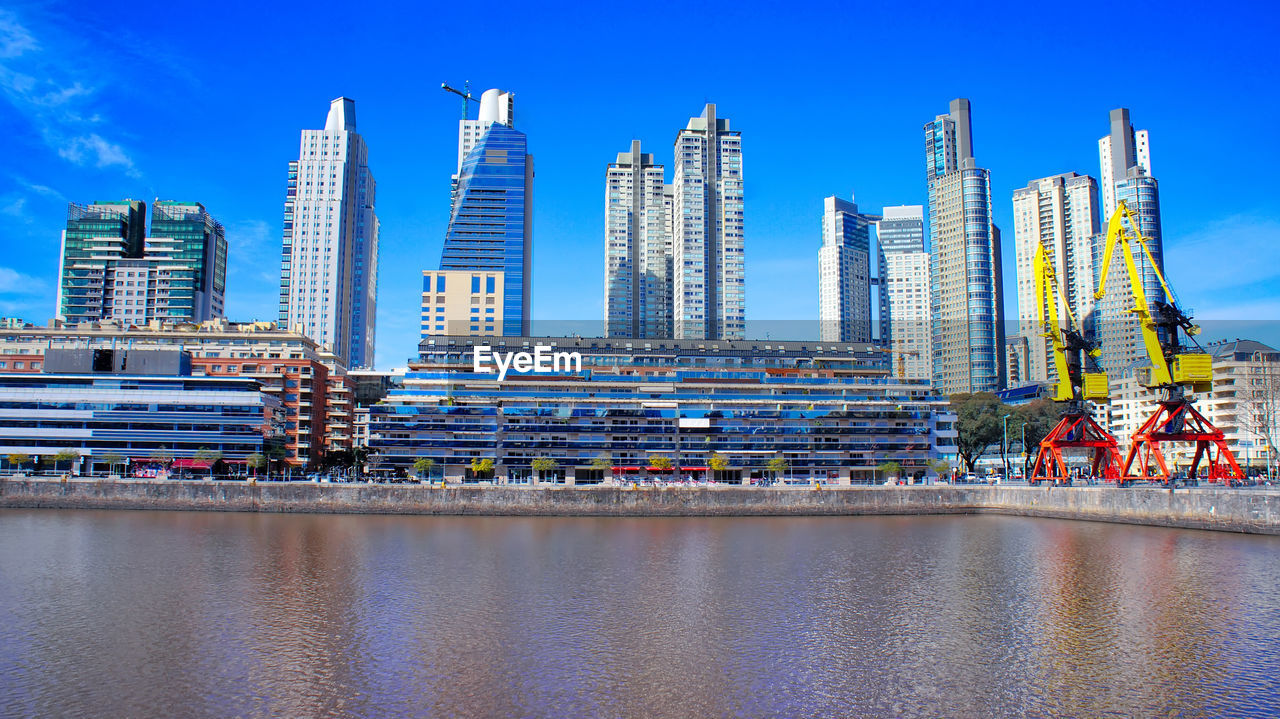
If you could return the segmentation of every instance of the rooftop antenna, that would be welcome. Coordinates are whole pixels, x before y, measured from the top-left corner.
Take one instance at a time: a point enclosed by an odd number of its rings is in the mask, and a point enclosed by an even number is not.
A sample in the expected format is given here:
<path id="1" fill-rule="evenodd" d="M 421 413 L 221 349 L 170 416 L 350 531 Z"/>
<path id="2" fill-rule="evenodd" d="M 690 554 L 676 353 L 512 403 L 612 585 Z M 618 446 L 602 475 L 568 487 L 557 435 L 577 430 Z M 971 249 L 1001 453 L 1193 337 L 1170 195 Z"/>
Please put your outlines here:
<path id="1" fill-rule="evenodd" d="M 448 92 L 458 95 L 462 98 L 461 119 L 468 120 L 468 102 L 479 102 L 472 95 L 470 91 L 470 80 L 464 82 L 464 90 L 459 90 L 450 86 L 446 83 L 442 83 L 441 88 Z"/>

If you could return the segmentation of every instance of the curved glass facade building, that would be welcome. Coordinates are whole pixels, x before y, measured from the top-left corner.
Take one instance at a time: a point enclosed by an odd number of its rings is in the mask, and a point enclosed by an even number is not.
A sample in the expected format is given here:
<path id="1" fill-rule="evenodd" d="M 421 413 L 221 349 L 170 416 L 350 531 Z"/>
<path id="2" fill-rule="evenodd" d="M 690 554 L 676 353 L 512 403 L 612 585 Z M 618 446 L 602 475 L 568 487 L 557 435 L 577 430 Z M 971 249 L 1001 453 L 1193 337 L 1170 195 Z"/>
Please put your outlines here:
<path id="1" fill-rule="evenodd" d="M 502 328 L 505 335 L 528 335 L 530 322 L 533 160 L 528 153 L 526 135 L 504 124 L 492 123 L 467 155 L 459 172 L 451 217 L 443 247 L 440 270 L 503 271 Z"/>

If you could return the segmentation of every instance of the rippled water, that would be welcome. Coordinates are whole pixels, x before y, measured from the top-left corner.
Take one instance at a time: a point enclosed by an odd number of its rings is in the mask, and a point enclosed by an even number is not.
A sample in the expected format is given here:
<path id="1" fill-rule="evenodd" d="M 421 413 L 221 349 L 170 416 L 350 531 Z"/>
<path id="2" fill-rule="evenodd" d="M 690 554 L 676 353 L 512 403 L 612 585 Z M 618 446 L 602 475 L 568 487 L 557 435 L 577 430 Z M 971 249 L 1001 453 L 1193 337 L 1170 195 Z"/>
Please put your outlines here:
<path id="1" fill-rule="evenodd" d="M 1006 517 L 642 519 L 461 518 L 0 510 L 0 714 L 7 716 L 623 716 L 1211 716 L 1280 715 L 1280 538 Z"/>

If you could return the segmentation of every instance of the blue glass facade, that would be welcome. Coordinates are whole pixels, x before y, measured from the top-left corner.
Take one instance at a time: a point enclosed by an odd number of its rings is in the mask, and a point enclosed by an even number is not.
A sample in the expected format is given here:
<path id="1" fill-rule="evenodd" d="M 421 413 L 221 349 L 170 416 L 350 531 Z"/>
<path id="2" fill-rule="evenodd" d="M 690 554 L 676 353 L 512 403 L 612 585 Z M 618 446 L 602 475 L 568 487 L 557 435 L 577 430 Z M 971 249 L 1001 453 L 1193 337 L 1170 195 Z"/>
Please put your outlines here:
<path id="1" fill-rule="evenodd" d="M 504 273 L 503 318 L 504 335 L 528 335 L 530 321 L 532 229 L 532 157 L 527 154 L 527 143 L 525 134 L 495 122 L 466 157 L 458 179 L 457 193 L 444 244 L 440 270 L 499 270 Z"/>

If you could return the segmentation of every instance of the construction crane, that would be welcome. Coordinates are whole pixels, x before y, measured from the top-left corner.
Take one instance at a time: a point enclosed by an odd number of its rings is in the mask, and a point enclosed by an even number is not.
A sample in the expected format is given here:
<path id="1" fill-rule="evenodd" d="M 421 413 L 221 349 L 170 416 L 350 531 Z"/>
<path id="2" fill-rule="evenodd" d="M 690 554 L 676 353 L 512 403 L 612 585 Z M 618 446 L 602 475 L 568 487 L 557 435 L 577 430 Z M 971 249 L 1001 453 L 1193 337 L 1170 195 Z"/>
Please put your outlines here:
<path id="1" fill-rule="evenodd" d="M 448 92 L 458 95 L 462 98 L 462 106 L 461 119 L 467 120 L 469 111 L 468 102 L 477 102 L 479 101 L 470 94 L 470 81 L 464 81 L 464 90 L 459 90 L 450 86 L 446 83 L 442 83 L 441 88 Z"/>
<path id="2" fill-rule="evenodd" d="M 884 353 L 897 356 L 897 379 L 905 379 L 906 371 L 905 357 L 909 356 L 918 358 L 920 355 L 920 351 L 910 350 L 895 350 L 890 348 L 880 347 L 874 347 L 875 350 Z"/>
<path id="3" fill-rule="evenodd" d="M 1052 396 L 1052 400 L 1063 405 L 1060 420 L 1039 444 L 1033 468 L 1028 480 L 1032 486 L 1044 481 L 1068 485 L 1072 483 L 1062 450 L 1083 448 L 1092 451 L 1091 475 L 1116 482 L 1120 477 L 1119 450 L 1117 440 L 1091 417 L 1088 400 L 1109 400 L 1108 377 L 1096 368 L 1096 358 L 1101 354 L 1095 344 L 1085 337 L 1061 291 L 1056 271 L 1044 246 L 1039 244 L 1033 261 L 1037 305 L 1043 336 L 1050 340 L 1057 377 Z M 1065 326 L 1061 323 L 1058 308 L 1060 295 L 1067 320 Z M 1087 362 L 1094 371 L 1084 371 Z"/>
<path id="4" fill-rule="evenodd" d="M 1230 482 L 1243 479 L 1243 474 L 1221 431 L 1196 409 L 1187 394 L 1211 391 L 1212 385 L 1212 358 L 1199 347 L 1184 347 L 1179 340 L 1179 331 L 1193 341 L 1200 328 L 1179 307 L 1175 297 L 1152 254 L 1136 218 L 1125 202 L 1121 201 L 1109 221 L 1105 251 L 1095 298 L 1102 299 L 1115 247 L 1122 248 L 1133 304 L 1129 311 L 1137 315 L 1142 340 L 1151 364 L 1138 372 L 1138 383 L 1155 392 L 1157 408 L 1133 436 L 1123 467 L 1121 485 L 1126 486 L 1139 479 L 1172 484 L 1174 478 L 1161 451 L 1161 444 L 1167 442 L 1195 442 L 1196 449 L 1187 477 L 1190 483 L 1198 480 L 1197 472 L 1202 461 L 1208 462 L 1207 479 L 1211 482 Z M 1161 297 L 1149 302 L 1134 256 L 1140 249 L 1163 290 Z"/>

